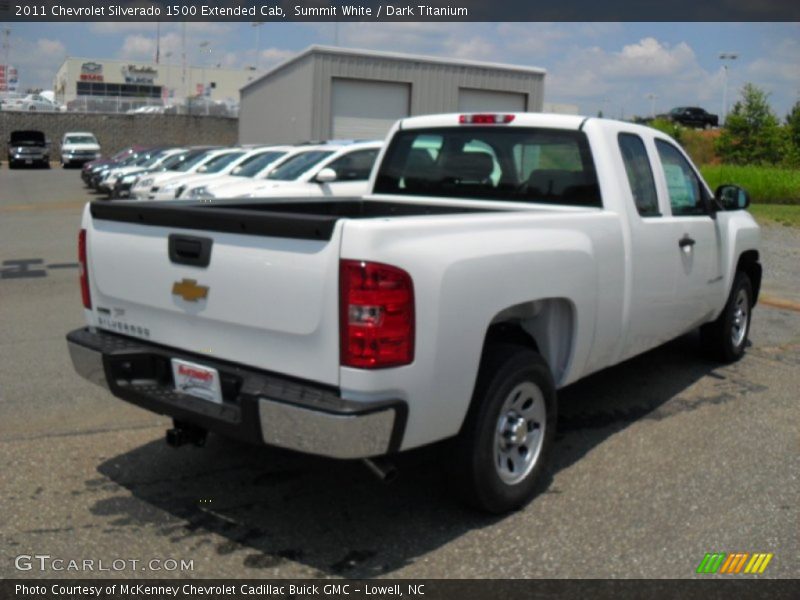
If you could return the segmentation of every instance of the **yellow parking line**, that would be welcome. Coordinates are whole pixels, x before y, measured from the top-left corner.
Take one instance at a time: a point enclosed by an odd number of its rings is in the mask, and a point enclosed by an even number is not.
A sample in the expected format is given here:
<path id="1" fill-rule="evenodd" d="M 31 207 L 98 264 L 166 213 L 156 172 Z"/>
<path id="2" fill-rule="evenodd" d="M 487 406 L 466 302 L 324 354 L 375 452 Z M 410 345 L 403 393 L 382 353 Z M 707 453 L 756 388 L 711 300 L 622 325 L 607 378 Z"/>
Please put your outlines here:
<path id="1" fill-rule="evenodd" d="M 800 312 L 800 303 L 793 301 L 764 294 L 761 294 L 759 298 L 759 303 L 769 307 Z"/>

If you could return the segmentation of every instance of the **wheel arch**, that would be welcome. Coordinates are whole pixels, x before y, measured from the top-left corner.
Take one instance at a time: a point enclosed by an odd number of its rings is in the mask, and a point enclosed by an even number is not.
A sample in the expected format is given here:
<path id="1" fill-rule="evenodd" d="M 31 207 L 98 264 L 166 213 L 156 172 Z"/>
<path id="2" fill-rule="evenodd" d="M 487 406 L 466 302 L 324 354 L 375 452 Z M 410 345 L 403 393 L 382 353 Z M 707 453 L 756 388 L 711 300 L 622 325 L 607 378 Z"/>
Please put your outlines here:
<path id="1" fill-rule="evenodd" d="M 564 379 L 572 358 L 575 340 L 575 308 L 573 303 L 565 298 L 547 298 L 514 305 L 499 311 L 492 319 L 485 333 L 481 355 L 482 364 L 490 346 L 501 343 L 510 343 L 530 348 L 540 354 L 547 364 L 557 387 Z"/>
<path id="2" fill-rule="evenodd" d="M 756 250 L 747 250 L 740 255 L 736 267 L 736 272 L 743 272 L 748 275 L 752 285 L 753 295 L 751 307 L 756 305 L 759 294 L 762 277 L 762 267 L 759 261 L 759 252 Z"/>

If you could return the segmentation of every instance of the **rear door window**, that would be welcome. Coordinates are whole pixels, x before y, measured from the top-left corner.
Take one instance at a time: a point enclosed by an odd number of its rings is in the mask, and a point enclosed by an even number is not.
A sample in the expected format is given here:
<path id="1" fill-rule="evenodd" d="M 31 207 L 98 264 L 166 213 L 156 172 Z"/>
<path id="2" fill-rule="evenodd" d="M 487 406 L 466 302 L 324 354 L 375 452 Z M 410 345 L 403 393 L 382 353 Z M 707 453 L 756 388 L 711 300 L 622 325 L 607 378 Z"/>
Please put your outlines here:
<path id="1" fill-rule="evenodd" d="M 642 140 L 637 134 L 621 133 L 618 137 L 618 142 L 626 172 L 627 177 L 637 211 L 642 217 L 660 216 L 656 188 L 651 166 L 645 146 Z"/>

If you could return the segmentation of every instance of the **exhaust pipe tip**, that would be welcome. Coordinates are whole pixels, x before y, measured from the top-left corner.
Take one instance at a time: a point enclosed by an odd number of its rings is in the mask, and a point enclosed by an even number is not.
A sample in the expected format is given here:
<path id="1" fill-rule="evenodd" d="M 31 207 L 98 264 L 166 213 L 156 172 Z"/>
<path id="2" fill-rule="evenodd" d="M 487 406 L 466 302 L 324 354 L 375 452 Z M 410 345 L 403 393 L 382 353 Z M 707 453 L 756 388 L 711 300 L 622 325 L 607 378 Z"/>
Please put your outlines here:
<path id="1" fill-rule="evenodd" d="M 378 479 L 384 483 L 389 484 L 393 482 L 398 476 L 398 471 L 394 464 L 382 459 L 377 459 L 363 458 L 362 462 Z"/>

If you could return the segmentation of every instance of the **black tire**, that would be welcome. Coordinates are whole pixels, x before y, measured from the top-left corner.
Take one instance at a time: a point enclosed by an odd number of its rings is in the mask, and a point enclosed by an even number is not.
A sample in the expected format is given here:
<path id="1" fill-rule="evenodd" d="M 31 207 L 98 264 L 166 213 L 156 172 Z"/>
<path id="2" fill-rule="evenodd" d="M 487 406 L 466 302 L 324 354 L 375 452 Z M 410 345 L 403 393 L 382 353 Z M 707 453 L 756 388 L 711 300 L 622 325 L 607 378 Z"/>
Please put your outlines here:
<path id="1" fill-rule="evenodd" d="M 445 448 L 443 465 L 454 489 L 462 501 L 475 508 L 495 514 L 503 513 L 523 507 L 538 491 L 544 480 L 555 436 L 557 418 L 556 409 L 557 405 L 555 387 L 549 367 L 538 353 L 526 347 L 512 344 L 496 344 L 487 348 L 480 369 L 470 409 L 460 432 Z M 512 395 L 521 385 L 530 387 L 532 383 L 541 393 L 541 398 L 533 402 L 541 402 L 544 408 L 544 430 L 538 452 L 531 455 L 531 465 L 517 473 L 522 477 L 519 481 L 511 483 L 504 481 L 501 471 L 505 469 L 499 447 L 502 442 L 498 436 L 501 415 L 507 402 L 511 401 Z M 531 432 L 539 428 L 529 422 L 522 428 L 522 432 Z M 524 446 L 514 446 L 521 456 Z M 515 475 L 506 471 L 506 477 Z"/>
<path id="2" fill-rule="evenodd" d="M 731 363 L 737 361 L 744 355 L 748 341 L 753 303 L 752 283 L 746 273 L 739 271 L 735 276 L 730 295 L 722 312 L 716 320 L 701 327 L 701 335 L 704 346 L 713 358 L 725 363 Z M 742 302 L 746 308 L 744 315 L 744 331 L 740 340 L 736 334 L 742 327 L 741 318 L 742 298 L 746 299 Z"/>

